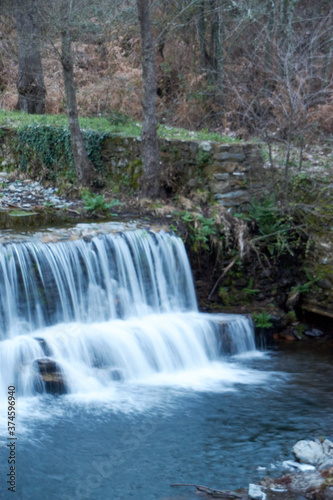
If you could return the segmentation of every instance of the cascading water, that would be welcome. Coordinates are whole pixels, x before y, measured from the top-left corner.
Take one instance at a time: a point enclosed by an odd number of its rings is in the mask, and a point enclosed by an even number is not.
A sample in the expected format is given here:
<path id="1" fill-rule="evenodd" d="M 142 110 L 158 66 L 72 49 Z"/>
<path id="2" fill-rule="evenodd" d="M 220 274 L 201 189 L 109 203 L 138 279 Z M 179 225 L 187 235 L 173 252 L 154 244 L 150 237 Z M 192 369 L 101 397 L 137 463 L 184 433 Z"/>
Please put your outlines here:
<path id="1" fill-rule="evenodd" d="M 1 234 L 0 259 L 0 498 L 66 500 L 131 500 L 172 498 L 179 493 L 185 499 L 193 498 L 192 490 L 175 491 L 169 483 L 205 484 L 218 489 L 235 489 L 260 480 L 267 471 L 258 471 L 286 457 L 291 443 L 313 434 L 330 436 L 332 399 L 330 383 L 332 367 L 329 346 L 325 345 L 325 359 L 320 361 L 313 344 L 303 343 L 305 351 L 296 355 L 289 343 L 284 354 L 256 352 L 250 320 L 243 316 L 199 313 L 197 306 L 190 268 L 182 240 L 162 231 L 155 233 L 137 229 L 134 223 L 101 223 L 22 234 L 14 241 L 12 233 Z M 13 472 L 8 461 L 16 437 L 15 470 L 17 493 L 7 492 L 9 475 Z M 45 392 L 68 393 L 61 397 L 48 396 Z M 11 387 L 15 385 L 15 406 L 12 402 Z"/>
<path id="2" fill-rule="evenodd" d="M 250 321 L 243 316 L 211 315 L 198 313 L 191 272 L 184 245 L 179 238 L 162 231 L 157 233 L 135 230 L 58 243 L 23 242 L 0 245 L 0 399 L 6 396 L 8 385 L 14 384 L 18 394 L 29 395 L 47 390 L 48 380 L 60 374 L 68 392 L 97 391 L 120 380 L 146 379 L 160 373 L 171 374 L 184 370 L 195 370 L 208 367 L 219 360 L 223 354 L 237 354 L 255 349 Z M 51 367 L 51 373 L 41 376 L 45 363 Z"/>

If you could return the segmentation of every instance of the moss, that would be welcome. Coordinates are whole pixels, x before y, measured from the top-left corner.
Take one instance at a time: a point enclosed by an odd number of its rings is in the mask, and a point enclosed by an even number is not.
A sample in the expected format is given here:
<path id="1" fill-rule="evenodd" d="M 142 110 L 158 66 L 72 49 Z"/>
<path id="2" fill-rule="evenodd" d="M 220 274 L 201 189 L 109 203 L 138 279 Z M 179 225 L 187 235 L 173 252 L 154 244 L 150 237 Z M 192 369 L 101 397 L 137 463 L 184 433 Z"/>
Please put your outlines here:
<path id="1" fill-rule="evenodd" d="M 25 217 L 33 215 L 36 215 L 36 212 L 30 212 L 19 210 L 12 210 L 9 212 L 9 216 L 14 217 Z"/>
<path id="2" fill-rule="evenodd" d="M 314 269 L 314 276 L 324 277 L 328 277 L 333 276 L 333 265 L 325 264 L 315 264 Z"/>
<path id="3" fill-rule="evenodd" d="M 219 298 L 225 306 L 229 307 L 230 305 L 230 297 L 228 291 L 228 289 L 224 287 L 220 287 L 218 293 Z"/>

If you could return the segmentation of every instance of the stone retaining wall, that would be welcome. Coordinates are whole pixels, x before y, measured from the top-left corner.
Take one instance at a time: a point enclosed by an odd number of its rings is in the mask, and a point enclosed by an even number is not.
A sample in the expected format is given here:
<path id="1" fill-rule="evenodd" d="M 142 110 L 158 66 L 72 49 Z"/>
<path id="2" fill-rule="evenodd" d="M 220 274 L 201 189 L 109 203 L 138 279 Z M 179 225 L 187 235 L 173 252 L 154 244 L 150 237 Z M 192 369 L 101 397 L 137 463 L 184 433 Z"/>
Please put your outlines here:
<path id="1" fill-rule="evenodd" d="M 237 207 L 250 200 L 258 190 L 262 190 L 265 185 L 265 172 L 259 143 L 222 143 L 207 141 L 190 141 L 159 139 L 159 144 L 161 168 L 161 182 L 168 193 L 175 193 L 181 190 L 188 193 L 194 189 L 204 189 L 210 191 L 213 197 L 222 205 L 229 207 Z M 141 137 L 124 137 L 113 135 L 104 138 L 101 156 L 102 164 L 106 167 L 107 175 L 111 182 L 119 183 L 126 181 L 127 186 L 137 187 L 142 171 L 141 148 Z M 19 159 L 14 147 L 15 139 L 15 130 L 9 129 L 2 129 L 2 135 L 0 139 L 0 165 L 4 170 L 10 167 L 20 168 Z"/>
<path id="2" fill-rule="evenodd" d="M 265 183 L 264 178 L 263 160 L 261 154 L 261 145 L 257 143 L 243 143 L 225 144 L 207 141 L 200 142 L 160 139 L 159 144 L 162 179 L 162 184 L 172 192 L 177 192 L 181 188 L 189 192 L 194 189 L 208 189 L 219 203 L 227 207 L 238 206 L 250 200 L 258 189 L 263 189 Z M 110 177 L 118 181 L 125 175 L 129 176 L 131 181 L 136 182 L 141 173 L 141 143 L 139 138 L 121 138 L 109 137 L 105 139 L 104 148 L 102 152 L 103 162 L 107 167 Z"/>

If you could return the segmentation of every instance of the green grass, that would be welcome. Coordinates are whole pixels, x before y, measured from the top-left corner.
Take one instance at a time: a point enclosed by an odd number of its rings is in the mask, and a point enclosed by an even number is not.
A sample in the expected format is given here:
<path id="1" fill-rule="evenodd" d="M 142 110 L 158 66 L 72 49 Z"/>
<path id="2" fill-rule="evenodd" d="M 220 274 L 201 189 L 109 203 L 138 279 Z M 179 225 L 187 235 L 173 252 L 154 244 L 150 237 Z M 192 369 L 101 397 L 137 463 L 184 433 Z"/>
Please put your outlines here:
<path id="1" fill-rule="evenodd" d="M 106 117 L 83 117 L 79 119 L 81 128 L 87 130 L 92 130 L 105 133 L 114 134 L 126 137 L 137 137 L 141 135 L 142 125 L 136 121 L 132 121 L 129 117 L 123 116 L 122 119 L 104 116 Z M 67 115 L 30 115 L 26 113 L 15 111 L 0 110 L 0 127 L 10 126 L 8 127 L 18 128 L 29 125 L 47 125 L 55 127 L 68 127 Z M 206 129 L 201 131 L 194 132 L 165 125 L 159 125 L 158 130 L 158 136 L 162 138 L 184 140 L 227 142 L 242 142 L 227 136 L 223 137 L 216 133 L 209 133 Z"/>

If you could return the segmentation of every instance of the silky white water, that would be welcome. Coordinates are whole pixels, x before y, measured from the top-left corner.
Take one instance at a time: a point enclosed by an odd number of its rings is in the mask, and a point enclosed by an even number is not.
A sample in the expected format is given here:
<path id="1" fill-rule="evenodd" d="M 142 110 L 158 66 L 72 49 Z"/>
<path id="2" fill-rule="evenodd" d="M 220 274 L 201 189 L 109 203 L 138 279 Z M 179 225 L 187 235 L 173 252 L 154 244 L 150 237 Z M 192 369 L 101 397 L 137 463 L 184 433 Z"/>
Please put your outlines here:
<path id="1" fill-rule="evenodd" d="M 177 384 L 177 380 L 188 380 L 199 373 L 211 379 L 213 372 L 220 375 L 224 356 L 256 351 L 250 321 L 245 317 L 233 315 L 209 315 L 198 312 L 191 271 L 184 246 L 180 238 L 164 232 L 153 233 L 142 230 L 136 230 L 73 241 L 46 244 L 38 242 L 12 243 L 0 246 L 0 398 L 5 399 L 9 385 L 15 385 L 18 395 L 30 396 L 48 389 L 38 370 L 37 360 L 46 359 L 54 361 L 66 387 L 66 392 L 73 394 L 96 394 L 125 381 Z"/>

